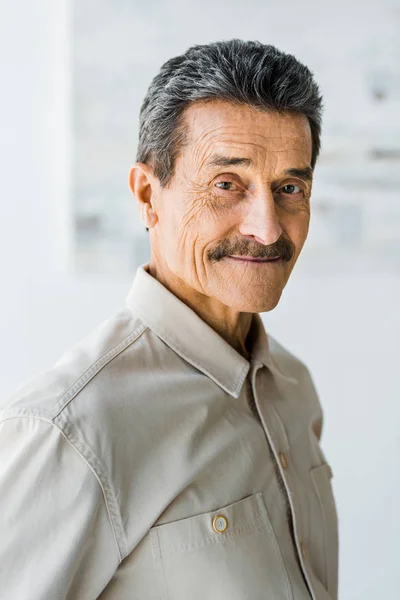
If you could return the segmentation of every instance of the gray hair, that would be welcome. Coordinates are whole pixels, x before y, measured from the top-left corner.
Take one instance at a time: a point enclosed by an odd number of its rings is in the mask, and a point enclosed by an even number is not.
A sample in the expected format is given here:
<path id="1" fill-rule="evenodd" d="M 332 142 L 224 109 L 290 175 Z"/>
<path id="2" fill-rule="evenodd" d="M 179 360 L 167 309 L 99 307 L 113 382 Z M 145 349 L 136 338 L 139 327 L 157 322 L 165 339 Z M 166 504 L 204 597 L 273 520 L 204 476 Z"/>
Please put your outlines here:
<path id="1" fill-rule="evenodd" d="M 312 136 L 312 157 L 310 167 L 314 169 L 320 150 L 321 120 L 323 105 L 323 98 L 310 70 L 292 55 L 281 51 L 272 45 L 266 45 L 256 41 L 231 40 L 192 46 L 183 54 L 166 61 L 150 84 L 140 111 L 139 141 L 136 160 L 151 165 L 162 186 L 166 186 L 173 177 L 176 158 L 186 139 L 186 132 L 182 118 L 184 110 L 195 101 L 225 100 L 234 103 L 246 104 L 261 110 L 303 114 L 308 118 Z"/>

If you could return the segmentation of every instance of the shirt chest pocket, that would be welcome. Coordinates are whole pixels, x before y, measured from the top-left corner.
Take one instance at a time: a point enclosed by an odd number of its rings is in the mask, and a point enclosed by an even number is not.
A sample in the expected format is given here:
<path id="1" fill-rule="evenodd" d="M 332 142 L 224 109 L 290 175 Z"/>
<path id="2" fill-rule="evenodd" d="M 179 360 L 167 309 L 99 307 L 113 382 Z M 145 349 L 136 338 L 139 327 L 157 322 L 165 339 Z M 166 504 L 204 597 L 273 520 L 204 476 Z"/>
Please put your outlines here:
<path id="1" fill-rule="evenodd" d="M 262 494 L 259 492 L 213 511 L 156 526 L 149 530 L 161 599 L 179 600 L 241 600 L 248 598 L 255 600 L 264 600 L 268 598 L 292 599 L 293 597 L 278 545 L 270 522 Z"/>

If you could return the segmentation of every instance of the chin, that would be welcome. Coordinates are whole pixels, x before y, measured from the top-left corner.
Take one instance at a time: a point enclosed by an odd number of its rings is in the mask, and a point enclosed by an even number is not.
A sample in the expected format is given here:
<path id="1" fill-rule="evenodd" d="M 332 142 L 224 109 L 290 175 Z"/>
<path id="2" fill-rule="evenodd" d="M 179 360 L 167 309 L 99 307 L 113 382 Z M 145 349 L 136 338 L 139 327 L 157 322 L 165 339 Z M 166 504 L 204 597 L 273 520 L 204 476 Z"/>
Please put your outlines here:
<path id="1" fill-rule="evenodd" d="M 233 265 L 229 262 L 222 261 L 217 266 L 213 265 L 213 272 L 210 272 L 208 280 L 208 288 L 210 295 L 229 307 L 240 312 L 255 313 L 272 311 L 278 304 L 292 268 L 292 264 L 288 263 L 265 266 L 259 265 Z M 214 276 L 214 270 L 218 270 L 218 277 Z"/>
<path id="2" fill-rule="evenodd" d="M 262 294 L 258 296 L 254 294 L 241 294 L 238 290 L 236 293 L 233 291 L 227 294 L 225 298 L 219 298 L 219 300 L 228 306 L 240 312 L 254 313 L 267 312 L 272 311 L 278 304 L 282 294 L 282 290 L 275 290 L 271 292 Z"/>

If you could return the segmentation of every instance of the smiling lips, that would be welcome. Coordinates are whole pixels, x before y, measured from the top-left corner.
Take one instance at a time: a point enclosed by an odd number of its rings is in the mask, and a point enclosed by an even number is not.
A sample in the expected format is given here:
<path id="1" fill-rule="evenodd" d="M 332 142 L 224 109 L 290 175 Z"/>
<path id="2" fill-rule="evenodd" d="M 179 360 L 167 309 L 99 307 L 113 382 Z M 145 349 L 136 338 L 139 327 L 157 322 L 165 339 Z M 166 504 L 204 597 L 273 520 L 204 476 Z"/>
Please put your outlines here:
<path id="1" fill-rule="evenodd" d="M 248 262 L 255 262 L 259 263 L 272 262 L 278 261 L 281 257 L 280 256 L 274 257 L 266 257 L 262 258 L 256 257 L 248 257 L 232 255 L 228 257 L 230 258 L 241 261 Z"/>

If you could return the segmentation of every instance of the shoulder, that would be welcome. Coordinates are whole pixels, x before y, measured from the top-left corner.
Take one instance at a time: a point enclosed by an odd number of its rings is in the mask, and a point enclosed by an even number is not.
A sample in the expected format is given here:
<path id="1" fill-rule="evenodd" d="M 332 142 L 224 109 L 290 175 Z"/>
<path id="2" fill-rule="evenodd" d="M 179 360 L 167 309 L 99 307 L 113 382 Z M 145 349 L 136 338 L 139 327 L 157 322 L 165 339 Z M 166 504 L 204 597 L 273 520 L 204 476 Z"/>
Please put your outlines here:
<path id="1" fill-rule="evenodd" d="M 284 388 L 291 390 L 290 396 L 297 405 L 301 400 L 302 409 L 309 408 L 316 421 L 322 422 L 322 408 L 318 392 L 313 375 L 306 363 L 274 338 L 268 334 L 268 338 L 272 363 L 274 368 L 273 372 L 276 376 L 276 380 Z"/>
<path id="2" fill-rule="evenodd" d="M 121 557 L 125 551 L 125 535 L 119 506 L 125 474 L 121 466 L 127 450 L 128 442 L 132 444 L 132 453 L 140 451 L 138 436 L 132 429 L 132 422 L 138 431 L 140 427 L 140 411 L 134 401 L 136 376 L 143 379 L 143 370 L 148 371 L 157 341 L 145 325 L 127 308 L 123 308 L 101 323 L 85 337 L 62 355 L 52 367 L 17 388 L 12 395 L 0 409 L 0 446 L 8 456 L 30 456 L 32 461 L 39 461 L 50 471 L 59 469 L 67 479 L 71 470 L 80 482 L 80 473 L 92 486 L 97 481 L 105 501 Z M 65 460 L 66 455 L 69 462 L 66 467 Z"/>
<path id="3" fill-rule="evenodd" d="M 121 309 L 101 323 L 85 337 L 62 355 L 52 367 L 18 387 L 0 410 L 0 422 L 12 419 L 16 420 L 26 418 L 39 419 L 55 427 L 81 454 L 99 476 L 107 470 L 104 466 L 105 457 L 113 452 L 127 397 L 133 400 L 136 374 L 140 373 L 144 354 L 149 353 L 148 331 L 147 327 L 126 308 Z"/>
<path id="4" fill-rule="evenodd" d="M 290 378 L 293 378 L 297 380 L 302 380 L 311 376 L 309 369 L 303 360 L 292 352 L 268 333 L 268 338 L 271 358 L 273 362 L 283 374 Z"/>
<path id="5" fill-rule="evenodd" d="M 92 382 L 101 371 L 111 372 L 114 366 L 113 362 L 130 347 L 134 346 L 146 329 L 142 322 L 134 317 L 128 309 L 123 308 L 100 324 L 76 344 L 67 350 L 52 367 L 20 385 L 0 408 L 0 418 L 12 414 L 34 414 L 47 420 L 52 420 Z"/>

